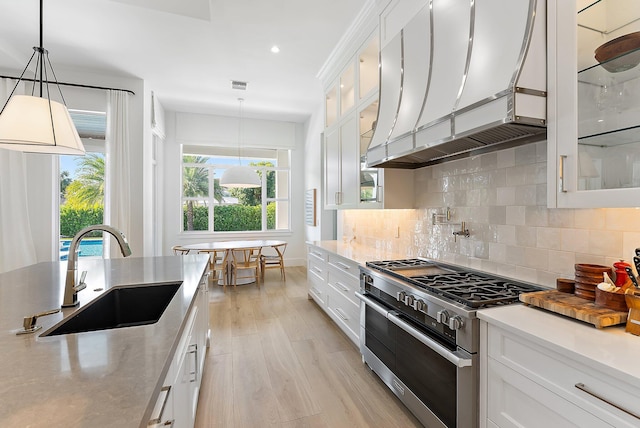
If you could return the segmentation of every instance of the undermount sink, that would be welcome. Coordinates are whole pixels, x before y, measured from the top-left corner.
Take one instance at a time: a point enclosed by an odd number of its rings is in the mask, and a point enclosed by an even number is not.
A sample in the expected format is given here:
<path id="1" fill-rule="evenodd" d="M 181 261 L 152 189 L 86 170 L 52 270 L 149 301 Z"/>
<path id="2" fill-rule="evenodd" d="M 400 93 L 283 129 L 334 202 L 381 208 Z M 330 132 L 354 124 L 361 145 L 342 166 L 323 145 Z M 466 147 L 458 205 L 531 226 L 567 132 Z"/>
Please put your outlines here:
<path id="1" fill-rule="evenodd" d="M 112 288 L 96 299 L 80 309 L 71 316 L 41 335 L 42 336 L 52 336 L 66 334 L 153 324 L 158 321 L 180 287 L 182 282 L 162 283 L 125 286 Z"/>

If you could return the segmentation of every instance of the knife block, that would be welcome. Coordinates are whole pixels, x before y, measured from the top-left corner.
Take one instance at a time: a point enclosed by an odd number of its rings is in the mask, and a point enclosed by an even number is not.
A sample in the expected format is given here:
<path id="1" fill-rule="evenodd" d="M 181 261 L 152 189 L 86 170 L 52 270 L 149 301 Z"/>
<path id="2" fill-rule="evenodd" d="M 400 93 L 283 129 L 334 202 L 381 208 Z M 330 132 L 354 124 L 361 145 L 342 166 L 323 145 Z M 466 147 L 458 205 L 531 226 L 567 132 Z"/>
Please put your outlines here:
<path id="1" fill-rule="evenodd" d="M 626 294 L 625 298 L 629 311 L 625 331 L 630 333 L 636 335 L 640 336 L 640 295 Z"/>

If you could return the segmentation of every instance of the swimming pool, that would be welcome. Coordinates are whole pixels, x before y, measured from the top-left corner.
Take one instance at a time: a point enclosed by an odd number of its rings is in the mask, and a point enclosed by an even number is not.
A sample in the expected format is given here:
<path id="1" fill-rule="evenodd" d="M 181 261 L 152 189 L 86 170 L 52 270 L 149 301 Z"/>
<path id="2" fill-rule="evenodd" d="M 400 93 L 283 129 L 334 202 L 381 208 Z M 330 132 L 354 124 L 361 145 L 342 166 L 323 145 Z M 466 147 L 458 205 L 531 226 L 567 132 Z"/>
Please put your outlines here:
<path id="1" fill-rule="evenodd" d="M 80 242 L 79 249 L 79 257 L 91 257 L 102 256 L 103 250 L 103 239 L 85 239 Z M 60 260 L 67 260 L 68 256 L 69 248 L 71 240 L 60 240 Z"/>

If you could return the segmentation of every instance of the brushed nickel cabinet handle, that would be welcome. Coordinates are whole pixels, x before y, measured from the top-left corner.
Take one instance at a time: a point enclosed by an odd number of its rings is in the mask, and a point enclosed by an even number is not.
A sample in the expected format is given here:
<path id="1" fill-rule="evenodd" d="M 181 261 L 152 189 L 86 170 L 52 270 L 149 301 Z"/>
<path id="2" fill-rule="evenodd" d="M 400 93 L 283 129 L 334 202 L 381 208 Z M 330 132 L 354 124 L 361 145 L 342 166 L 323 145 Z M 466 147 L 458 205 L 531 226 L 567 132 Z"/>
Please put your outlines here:
<path id="1" fill-rule="evenodd" d="M 566 158 L 567 160 L 567 155 L 560 155 L 559 164 L 559 169 L 558 173 L 559 181 L 559 192 L 564 193 L 568 192 L 567 191 L 565 187 L 565 173 L 564 169 Z"/>
<path id="2" fill-rule="evenodd" d="M 349 290 L 349 288 L 347 287 L 339 281 L 338 280 L 335 284 L 340 288 L 343 290 L 341 291 L 348 292 Z"/>
<path id="3" fill-rule="evenodd" d="M 603 397 L 592 391 L 582 383 L 576 383 L 575 386 L 578 389 L 616 408 L 632 416 L 637 419 L 640 419 L 639 415 Z"/>
<path id="4" fill-rule="evenodd" d="M 346 321 L 350 318 L 339 308 L 335 308 L 335 311 L 338 315 L 341 318 L 345 321 Z"/>

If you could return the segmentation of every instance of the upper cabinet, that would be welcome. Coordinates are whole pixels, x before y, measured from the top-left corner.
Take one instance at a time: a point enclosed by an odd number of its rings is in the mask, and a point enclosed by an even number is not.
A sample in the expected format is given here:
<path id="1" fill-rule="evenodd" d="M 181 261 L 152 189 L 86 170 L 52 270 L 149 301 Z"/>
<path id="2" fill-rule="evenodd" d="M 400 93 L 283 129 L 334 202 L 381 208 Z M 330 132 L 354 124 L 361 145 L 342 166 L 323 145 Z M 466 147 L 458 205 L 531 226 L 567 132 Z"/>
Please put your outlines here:
<path id="1" fill-rule="evenodd" d="M 385 171 L 367 166 L 367 152 L 370 147 L 372 136 L 378 125 L 379 46 L 379 39 L 376 31 L 360 47 L 355 54 L 351 54 L 347 63 L 330 85 L 325 97 L 326 123 L 324 149 L 324 209 L 380 208 L 411 208 L 413 204 L 413 174 L 409 171 Z M 385 195 L 385 187 L 393 186 L 393 191 Z M 337 116 L 329 116 L 337 111 Z"/>
<path id="2" fill-rule="evenodd" d="M 640 207 L 640 65 L 640 2 L 636 0 L 579 0 L 575 1 L 549 0 L 548 53 L 549 78 L 548 169 L 548 206 L 553 207 Z"/>

